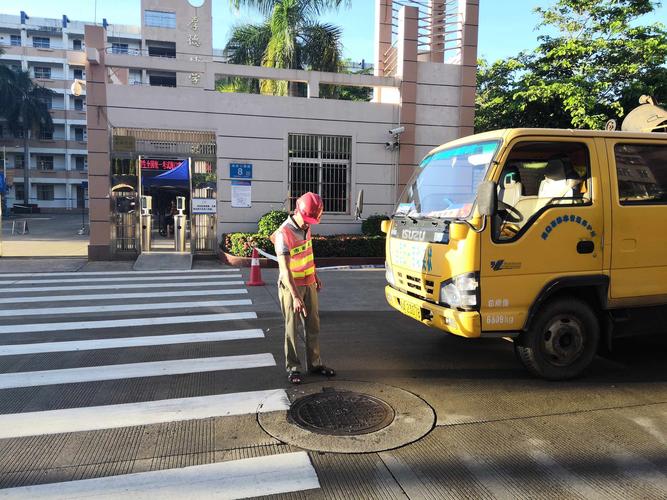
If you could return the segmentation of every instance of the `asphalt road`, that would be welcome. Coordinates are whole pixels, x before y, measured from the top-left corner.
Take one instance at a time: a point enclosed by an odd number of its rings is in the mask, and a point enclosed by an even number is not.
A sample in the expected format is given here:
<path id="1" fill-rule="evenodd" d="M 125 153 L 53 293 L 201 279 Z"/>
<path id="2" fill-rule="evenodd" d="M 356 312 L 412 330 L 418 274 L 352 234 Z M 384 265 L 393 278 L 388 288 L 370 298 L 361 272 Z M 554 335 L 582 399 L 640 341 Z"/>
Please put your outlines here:
<path id="1" fill-rule="evenodd" d="M 0 274 L 0 498 L 87 498 L 95 494 L 101 497 L 228 498 L 268 494 L 290 498 L 667 498 L 667 335 L 620 342 L 609 357 L 596 359 L 587 376 L 573 382 L 547 382 L 531 377 L 515 360 L 511 343 L 503 340 L 465 340 L 432 331 L 388 308 L 383 299 L 383 270 L 321 271 L 326 288 L 321 292 L 322 348 L 324 360 L 339 372 L 335 379 L 306 376 L 307 387 L 332 387 L 341 382 L 364 382 L 409 391 L 433 409 L 435 423 L 421 439 L 381 452 L 344 454 L 309 451 L 275 438 L 261 426 L 261 414 L 287 410 L 292 393 L 283 369 L 281 317 L 276 297 L 275 271 L 264 272 L 265 287 L 249 288 L 243 284 L 248 274 L 197 261 L 193 273 L 132 273 L 126 263 L 43 262 L 69 274 L 18 276 L 22 270 L 37 271 L 33 262 L 3 261 Z"/>

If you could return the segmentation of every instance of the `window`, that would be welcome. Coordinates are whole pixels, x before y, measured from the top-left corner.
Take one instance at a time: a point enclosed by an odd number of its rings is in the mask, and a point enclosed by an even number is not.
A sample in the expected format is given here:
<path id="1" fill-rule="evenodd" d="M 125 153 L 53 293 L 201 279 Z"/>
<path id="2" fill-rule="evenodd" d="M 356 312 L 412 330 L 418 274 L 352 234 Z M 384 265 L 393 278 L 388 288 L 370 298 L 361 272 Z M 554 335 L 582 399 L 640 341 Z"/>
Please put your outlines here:
<path id="1" fill-rule="evenodd" d="M 36 184 L 37 200 L 44 201 L 54 201 L 54 184 Z"/>
<path id="2" fill-rule="evenodd" d="M 81 171 L 87 170 L 87 158 L 83 156 L 79 156 L 75 157 L 75 166 L 76 170 Z"/>
<path id="3" fill-rule="evenodd" d="M 40 129 L 39 135 L 39 139 L 42 140 L 53 140 L 53 130 L 50 130 Z"/>
<path id="4" fill-rule="evenodd" d="M 619 194 L 620 205 L 661 204 L 667 204 L 667 147 L 660 145 L 626 144 L 617 144 L 614 149 L 616 162 Z"/>
<path id="5" fill-rule="evenodd" d="M 128 44 L 126 43 L 114 43 L 116 42 L 112 43 L 112 53 L 115 54 L 128 54 Z"/>
<path id="6" fill-rule="evenodd" d="M 50 79 L 51 77 L 51 69 L 52 68 L 48 67 L 34 66 L 34 77 L 40 79 Z"/>
<path id="7" fill-rule="evenodd" d="M 32 38 L 33 42 L 33 47 L 38 48 L 50 48 L 50 38 L 46 37 L 36 37 L 36 36 Z"/>
<path id="8" fill-rule="evenodd" d="M 78 39 L 74 39 L 72 42 L 73 46 L 73 50 L 81 51 L 82 49 L 82 40 Z"/>
<path id="9" fill-rule="evenodd" d="M 76 127 L 75 126 L 74 131 L 75 140 L 81 142 L 85 141 L 87 139 L 86 135 L 85 128 L 81 127 Z"/>
<path id="10" fill-rule="evenodd" d="M 23 184 L 21 183 L 15 183 L 14 186 L 15 196 L 15 200 L 23 200 L 24 198 L 24 193 Z"/>
<path id="11" fill-rule="evenodd" d="M 23 169 L 24 167 L 24 155 L 22 154 L 15 154 L 14 161 L 14 168 L 19 169 Z"/>
<path id="12" fill-rule="evenodd" d="M 325 212 L 334 213 L 349 213 L 349 204 L 351 157 L 351 137 L 310 135 L 302 134 L 289 134 L 289 171 L 290 205 L 293 210 L 296 199 L 306 192 L 311 191 L 319 194 L 323 200 Z"/>
<path id="13" fill-rule="evenodd" d="M 176 58 L 176 50 L 175 43 L 162 42 L 161 44 L 156 44 L 155 42 L 151 42 L 151 43 L 148 47 L 148 55 L 152 57 L 161 57 Z"/>
<path id="14" fill-rule="evenodd" d="M 591 201 L 590 184 L 590 166 L 588 149 L 584 144 L 569 142 L 521 142 L 513 148 L 502 171 L 498 184 L 498 213 L 494 225 L 494 239 L 504 241 L 516 239 L 523 229 L 529 227 L 539 214 L 550 206 L 575 205 L 587 204 Z"/>
<path id="15" fill-rule="evenodd" d="M 10 42 L 11 46 L 21 46 L 21 36 L 19 35 L 10 35 Z"/>
<path id="16" fill-rule="evenodd" d="M 149 75 L 149 81 L 151 86 L 157 86 L 176 87 L 176 77 L 175 72 L 174 74 L 154 75 L 156 74 Z"/>
<path id="17" fill-rule="evenodd" d="M 144 10 L 144 24 L 149 27 L 168 28 L 176 28 L 176 16 L 175 12 L 154 11 L 150 10 Z"/>
<path id="18" fill-rule="evenodd" d="M 73 78 L 83 80 L 84 78 L 84 73 L 83 69 L 73 69 Z"/>
<path id="19" fill-rule="evenodd" d="M 77 110 L 82 111 L 83 109 L 83 99 L 79 98 L 75 98 L 74 101 L 74 109 Z"/>
<path id="20" fill-rule="evenodd" d="M 54 168 L 54 163 L 53 156 L 37 156 L 37 169 L 40 170 L 53 170 Z"/>

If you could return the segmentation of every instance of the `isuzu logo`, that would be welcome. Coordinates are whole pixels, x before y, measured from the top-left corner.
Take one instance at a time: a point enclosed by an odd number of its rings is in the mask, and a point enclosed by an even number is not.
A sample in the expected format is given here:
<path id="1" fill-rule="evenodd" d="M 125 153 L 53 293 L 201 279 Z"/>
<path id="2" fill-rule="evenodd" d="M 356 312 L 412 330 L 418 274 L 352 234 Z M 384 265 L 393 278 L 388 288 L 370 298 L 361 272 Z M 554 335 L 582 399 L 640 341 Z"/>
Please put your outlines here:
<path id="1" fill-rule="evenodd" d="M 426 238 L 426 231 L 422 230 L 417 230 L 404 229 L 402 232 L 402 239 L 417 241 L 424 241 Z"/>

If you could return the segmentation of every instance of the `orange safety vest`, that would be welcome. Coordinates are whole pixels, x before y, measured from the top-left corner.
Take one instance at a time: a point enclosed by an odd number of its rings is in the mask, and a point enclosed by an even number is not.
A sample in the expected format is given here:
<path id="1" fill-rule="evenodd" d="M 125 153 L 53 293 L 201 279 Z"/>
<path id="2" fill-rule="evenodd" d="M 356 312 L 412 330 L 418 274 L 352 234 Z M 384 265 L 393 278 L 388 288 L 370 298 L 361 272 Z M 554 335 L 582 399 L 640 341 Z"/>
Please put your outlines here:
<path id="1" fill-rule="evenodd" d="M 282 226 L 271 235 L 270 239 L 275 245 L 275 239 L 277 232 L 281 233 L 290 251 L 290 270 L 293 278 L 297 286 L 307 286 L 316 282 L 315 275 L 316 270 L 312 246 L 311 233 L 309 228 L 305 241 L 295 236 L 293 232 L 284 226 Z"/>

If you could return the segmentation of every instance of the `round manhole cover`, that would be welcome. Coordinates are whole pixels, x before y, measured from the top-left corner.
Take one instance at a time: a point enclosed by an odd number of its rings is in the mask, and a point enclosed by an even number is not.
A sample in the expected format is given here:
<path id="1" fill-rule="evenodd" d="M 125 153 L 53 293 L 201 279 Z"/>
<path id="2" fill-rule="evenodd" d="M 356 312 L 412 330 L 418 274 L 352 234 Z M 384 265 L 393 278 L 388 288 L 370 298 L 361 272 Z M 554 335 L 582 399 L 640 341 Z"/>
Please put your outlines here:
<path id="1" fill-rule="evenodd" d="M 300 398 L 293 403 L 289 412 L 289 419 L 300 427 L 316 433 L 330 435 L 358 435 L 371 433 L 387 427 L 393 420 L 395 415 L 394 410 L 385 402 L 375 397 L 360 393 L 352 392 L 325 391 Z"/>

